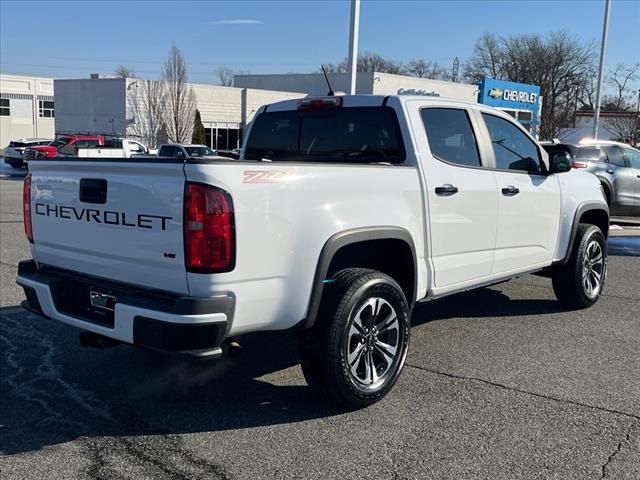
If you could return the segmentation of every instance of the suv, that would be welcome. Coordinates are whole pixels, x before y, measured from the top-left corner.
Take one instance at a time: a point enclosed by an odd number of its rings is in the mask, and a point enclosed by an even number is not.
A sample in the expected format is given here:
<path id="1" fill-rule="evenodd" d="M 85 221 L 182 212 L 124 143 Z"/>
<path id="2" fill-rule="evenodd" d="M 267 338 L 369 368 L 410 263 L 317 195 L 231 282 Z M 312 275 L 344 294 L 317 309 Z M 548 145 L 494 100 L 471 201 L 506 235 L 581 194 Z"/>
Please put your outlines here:
<path id="1" fill-rule="evenodd" d="M 240 160 L 218 157 L 204 162 L 197 158 L 172 157 L 59 161 L 33 161 L 23 189 L 24 224 L 33 260 L 20 262 L 16 281 L 25 289 L 28 310 L 84 330 L 84 344 L 105 345 L 116 342 L 148 348 L 215 357 L 237 349 L 236 336 L 256 332 L 296 329 L 300 336 L 302 370 L 309 384 L 332 400 L 354 408 L 376 403 L 393 387 L 403 368 L 409 345 L 411 311 L 415 304 L 535 272 L 551 277 L 555 296 L 569 308 L 588 308 L 598 300 L 605 284 L 607 261 L 608 208 L 596 177 L 581 170 L 571 171 L 569 154 L 561 151 L 551 159 L 530 134 L 509 115 L 484 105 L 427 97 L 356 95 L 290 100 L 262 107 L 249 127 Z"/>
<path id="2" fill-rule="evenodd" d="M 577 144 L 562 143 L 542 144 L 550 156 L 558 152 L 568 152 L 572 158 L 572 169 L 583 169 L 594 174 L 600 181 L 612 216 L 633 216 L 640 217 L 640 151 L 623 143 L 608 141 L 584 141 Z"/>
<path id="3" fill-rule="evenodd" d="M 169 157 L 185 159 L 198 158 L 215 158 L 219 156 L 215 151 L 205 145 L 197 144 L 164 144 L 159 147 L 157 155 L 159 157 Z"/>
<path id="4" fill-rule="evenodd" d="M 4 162 L 15 168 L 22 168 L 24 164 L 23 159 L 24 148 L 50 144 L 53 140 L 49 139 L 25 138 L 11 141 L 4 151 Z"/>
<path id="5" fill-rule="evenodd" d="M 25 163 L 37 158 L 52 158 L 60 156 L 77 156 L 79 148 L 88 148 L 105 145 L 105 139 L 103 135 L 80 135 L 60 135 L 52 142 L 47 145 L 30 147 L 26 148 L 23 155 L 23 159 Z"/>

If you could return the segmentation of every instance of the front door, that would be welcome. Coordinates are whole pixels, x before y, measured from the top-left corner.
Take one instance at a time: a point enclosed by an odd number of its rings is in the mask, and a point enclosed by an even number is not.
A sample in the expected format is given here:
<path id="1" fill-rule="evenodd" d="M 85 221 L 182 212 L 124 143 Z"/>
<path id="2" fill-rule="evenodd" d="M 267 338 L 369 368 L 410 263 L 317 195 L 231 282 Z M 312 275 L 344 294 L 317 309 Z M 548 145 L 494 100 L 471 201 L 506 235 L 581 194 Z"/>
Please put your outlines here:
<path id="1" fill-rule="evenodd" d="M 554 254 L 558 232 L 561 205 L 559 184 L 555 175 L 547 175 L 544 171 L 539 147 L 524 131 L 512 122 L 499 116 L 484 112 L 481 116 L 487 128 L 493 151 L 498 193 L 498 224 L 492 274 L 505 275 L 542 266 L 551 262 Z"/>
<path id="2" fill-rule="evenodd" d="M 466 282 L 471 282 L 489 275 L 491 271 L 497 224 L 497 199 L 495 173 L 483 167 L 483 151 L 479 149 L 471 117 L 471 111 L 461 107 L 449 108 L 426 106 L 420 109 L 411 109 L 412 121 L 421 159 L 426 189 L 427 232 L 431 248 L 430 257 L 434 274 L 435 294 L 464 287 Z"/>

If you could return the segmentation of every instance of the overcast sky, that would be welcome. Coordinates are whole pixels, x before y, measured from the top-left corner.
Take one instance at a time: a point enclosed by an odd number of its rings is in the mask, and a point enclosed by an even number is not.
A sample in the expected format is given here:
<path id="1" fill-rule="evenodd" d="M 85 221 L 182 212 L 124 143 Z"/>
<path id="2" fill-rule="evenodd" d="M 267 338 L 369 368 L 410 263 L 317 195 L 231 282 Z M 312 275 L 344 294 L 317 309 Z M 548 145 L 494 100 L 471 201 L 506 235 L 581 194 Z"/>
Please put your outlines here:
<path id="1" fill-rule="evenodd" d="M 215 83 L 214 68 L 219 65 L 259 73 L 316 72 L 321 63 L 337 63 L 347 56 L 350 2 L 338 0 L 333 1 L 185 2 L 12 1 L 2 0 L 0 4 L 0 72 L 58 77 L 87 77 L 91 73 L 111 73 L 120 64 L 131 67 L 143 78 L 157 78 L 172 41 L 184 52 L 188 63 L 190 81 L 197 83 Z M 457 55 L 462 63 L 470 56 L 476 39 L 485 31 L 505 35 L 566 30 L 584 40 L 600 40 L 605 0 L 573 1 L 364 1 L 361 5 L 360 51 L 372 51 L 400 61 L 422 58 L 450 66 Z M 640 0 L 612 0 L 607 66 L 612 67 L 617 63 L 640 63 Z"/>

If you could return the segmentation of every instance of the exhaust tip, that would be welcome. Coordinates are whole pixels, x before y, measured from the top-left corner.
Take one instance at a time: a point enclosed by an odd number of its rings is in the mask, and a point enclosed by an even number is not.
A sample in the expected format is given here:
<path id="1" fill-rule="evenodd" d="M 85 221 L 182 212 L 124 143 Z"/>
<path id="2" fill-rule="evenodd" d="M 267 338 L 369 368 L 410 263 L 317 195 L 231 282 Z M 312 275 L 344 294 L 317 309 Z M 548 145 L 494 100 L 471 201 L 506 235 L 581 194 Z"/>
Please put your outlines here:
<path id="1" fill-rule="evenodd" d="M 224 352 L 231 358 L 237 358 L 242 354 L 243 348 L 235 339 L 229 339 L 224 342 L 223 347 Z"/>

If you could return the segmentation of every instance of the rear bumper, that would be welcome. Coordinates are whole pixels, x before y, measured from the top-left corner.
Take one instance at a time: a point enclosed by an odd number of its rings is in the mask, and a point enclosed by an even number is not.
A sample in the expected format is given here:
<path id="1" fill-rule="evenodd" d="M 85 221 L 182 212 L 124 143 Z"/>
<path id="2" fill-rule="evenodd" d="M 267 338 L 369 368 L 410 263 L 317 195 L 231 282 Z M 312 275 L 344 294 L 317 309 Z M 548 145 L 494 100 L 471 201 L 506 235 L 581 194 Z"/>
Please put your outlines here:
<path id="1" fill-rule="evenodd" d="M 27 309 L 44 317 L 58 320 L 67 324 L 129 344 L 159 350 L 213 356 L 221 354 L 221 345 L 231 326 L 236 299 L 230 294 L 220 294 L 207 298 L 193 298 L 152 291 L 90 277 L 78 273 L 40 266 L 31 260 L 20 262 L 16 281 L 25 291 Z M 92 305 L 89 294 L 93 291 L 115 299 L 112 309 Z"/>

